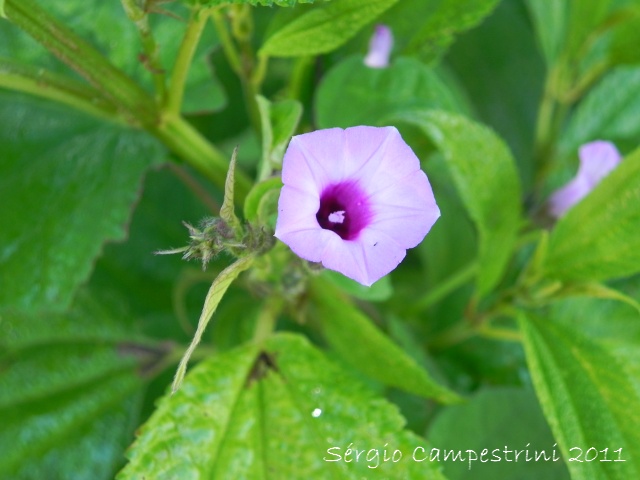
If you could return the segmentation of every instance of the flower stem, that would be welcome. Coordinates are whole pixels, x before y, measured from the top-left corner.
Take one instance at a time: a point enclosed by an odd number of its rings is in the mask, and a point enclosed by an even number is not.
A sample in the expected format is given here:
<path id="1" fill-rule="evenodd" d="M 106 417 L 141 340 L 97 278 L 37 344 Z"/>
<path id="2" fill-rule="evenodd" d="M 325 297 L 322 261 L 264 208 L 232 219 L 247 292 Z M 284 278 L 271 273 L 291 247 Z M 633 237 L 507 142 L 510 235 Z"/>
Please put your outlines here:
<path id="1" fill-rule="evenodd" d="M 409 309 L 409 313 L 416 313 L 426 309 L 438 302 L 473 278 L 477 271 L 478 267 L 477 261 L 471 263 L 440 284 L 426 295 L 412 305 Z"/>
<path id="2" fill-rule="evenodd" d="M 260 343 L 269 338 L 275 329 L 278 317 L 282 309 L 284 302 L 280 296 L 272 295 L 265 302 L 262 309 L 259 314 L 256 322 L 256 326 L 253 337 L 253 342 Z"/>
<path id="3" fill-rule="evenodd" d="M 185 32 L 171 76 L 171 82 L 165 106 L 167 112 L 173 114 L 179 114 L 182 106 L 185 86 L 190 66 L 203 31 L 212 10 L 196 8 L 192 13 Z"/>

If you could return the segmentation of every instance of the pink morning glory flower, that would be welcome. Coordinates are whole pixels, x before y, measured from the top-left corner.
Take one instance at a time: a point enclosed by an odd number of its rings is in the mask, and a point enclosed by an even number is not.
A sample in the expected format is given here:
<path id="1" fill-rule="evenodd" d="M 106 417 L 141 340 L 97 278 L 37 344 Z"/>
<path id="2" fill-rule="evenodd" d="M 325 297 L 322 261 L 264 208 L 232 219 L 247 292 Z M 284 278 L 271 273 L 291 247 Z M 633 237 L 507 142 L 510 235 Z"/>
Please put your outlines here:
<path id="1" fill-rule="evenodd" d="M 385 25 L 377 25 L 370 41 L 368 53 L 364 60 L 365 65 L 372 68 L 386 68 L 389 64 L 389 60 L 393 45 L 393 36 L 390 28 Z"/>
<path id="2" fill-rule="evenodd" d="M 606 176 L 621 162 L 621 155 L 612 143 L 605 141 L 595 141 L 582 146 L 579 151 L 580 165 L 576 176 L 564 186 L 552 194 L 549 200 L 549 213 L 557 219 L 565 214 L 569 209 L 583 198 Z"/>
<path id="3" fill-rule="evenodd" d="M 337 128 L 322 130 L 293 137 L 284 156 L 282 175 L 284 185 L 280 194 L 275 236 L 286 244 L 299 256 L 311 262 L 321 262 L 325 268 L 337 271 L 368 287 L 395 268 L 406 255 L 406 250 L 419 244 L 440 215 L 430 184 L 424 172 L 420 170 L 419 160 L 394 127 L 377 127 L 359 126 L 345 129 Z"/>

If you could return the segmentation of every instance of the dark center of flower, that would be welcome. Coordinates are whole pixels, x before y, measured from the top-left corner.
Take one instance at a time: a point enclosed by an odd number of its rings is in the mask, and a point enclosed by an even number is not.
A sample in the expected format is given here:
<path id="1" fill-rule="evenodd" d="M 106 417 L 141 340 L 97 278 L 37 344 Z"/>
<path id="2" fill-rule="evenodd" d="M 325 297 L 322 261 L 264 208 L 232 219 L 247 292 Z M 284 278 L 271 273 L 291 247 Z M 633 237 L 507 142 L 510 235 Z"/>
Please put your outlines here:
<path id="1" fill-rule="evenodd" d="M 348 181 L 328 186 L 322 191 L 320 199 L 320 207 L 316 215 L 317 221 L 322 228 L 333 231 L 345 240 L 355 240 L 363 229 L 369 224 L 371 216 L 368 200 L 361 188 L 354 182 Z"/>

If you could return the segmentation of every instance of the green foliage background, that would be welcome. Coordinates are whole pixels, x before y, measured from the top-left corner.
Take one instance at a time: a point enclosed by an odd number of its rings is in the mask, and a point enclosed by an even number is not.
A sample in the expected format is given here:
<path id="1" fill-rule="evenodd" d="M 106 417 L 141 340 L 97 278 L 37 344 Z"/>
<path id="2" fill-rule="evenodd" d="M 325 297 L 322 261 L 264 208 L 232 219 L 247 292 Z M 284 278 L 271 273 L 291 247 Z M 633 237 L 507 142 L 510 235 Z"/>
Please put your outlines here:
<path id="1" fill-rule="evenodd" d="M 0 0 L 0 479 L 410 478 L 640 479 L 640 109 L 639 0 L 290 0 L 76 1 Z M 280 243 L 248 252 L 226 245 L 232 255 L 217 255 L 204 270 L 175 256 L 154 256 L 158 250 L 179 248 L 189 240 L 182 222 L 198 226 L 202 217 L 218 215 L 241 231 L 244 220 L 267 231 L 274 226 L 282 156 L 292 135 L 323 128 L 394 124 L 417 154 L 431 181 L 442 216 L 426 238 L 393 273 L 368 289 L 336 273 L 309 268 Z M 548 195 L 576 174 L 578 147 L 593 140 L 613 141 L 625 157 L 620 166 L 557 223 L 545 214 Z M 389 25 L 395 40 L 390 66 L 375 70 L 362 64 L 375 23 Z M 415 450 L 426 452 L 498 449 L 503 461 L 414 461 Z M 505 461 L 506 449 L 557 452 L 558 461 Z M 181 385 L 173 376 L 196 331 L 202 337 Z M 226 174 L 236 145 L 235 178 Z M 384 460 L 398 449 L 401 461 Z"/>

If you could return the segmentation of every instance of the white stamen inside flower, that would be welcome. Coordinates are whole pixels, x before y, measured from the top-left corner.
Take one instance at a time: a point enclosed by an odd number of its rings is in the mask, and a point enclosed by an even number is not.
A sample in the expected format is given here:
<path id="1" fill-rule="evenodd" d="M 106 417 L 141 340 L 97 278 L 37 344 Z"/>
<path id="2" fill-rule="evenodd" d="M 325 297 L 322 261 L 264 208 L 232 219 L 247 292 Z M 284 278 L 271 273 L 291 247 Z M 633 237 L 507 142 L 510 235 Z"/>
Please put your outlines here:
<path id="1" fill-rule="evenodd" d="M 343 223 L 345 218 L 345 211 L 335 211 L 337 212 L 330 213 L 328 217 L 328 220 L 333 223 Z"/>

